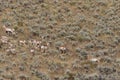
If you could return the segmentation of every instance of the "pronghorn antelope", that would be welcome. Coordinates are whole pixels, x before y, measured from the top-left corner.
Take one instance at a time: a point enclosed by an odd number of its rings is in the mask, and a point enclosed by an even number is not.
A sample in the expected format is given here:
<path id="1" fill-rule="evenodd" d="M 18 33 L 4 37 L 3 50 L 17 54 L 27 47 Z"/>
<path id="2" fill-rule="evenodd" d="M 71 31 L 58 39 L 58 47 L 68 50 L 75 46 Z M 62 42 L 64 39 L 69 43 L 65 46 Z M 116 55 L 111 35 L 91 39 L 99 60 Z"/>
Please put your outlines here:
<path id="1" fill-rule="evenodd" d="M 41 45 L 40 49 L 41 47 L 41 52 L 44 52 L 49 48 L 45 45 Z"/>
<path id="2" fill-rule="evenodd" d="M 8 37 L 4 36 L 1 37 L 1 42 L 4 43 L 8 43 Z"/>
<path id="3" fill-rule="evenodd" d="M 16 55 L 16 49 L 12 48 L 8 49 L 7 48 L 6 53 L 7 51 L 9 56 L 11 54 Z"/>
<path id="4" fill-rule="evenodd" d="M 3 44 L 7 44 L 9 40 L 8 41 L 8 37 L 5 36 L 1 36 L 0 43 L 0 47 L 1 49 Z"/>
<path id="5" fill-rule="evenodd" d="M 34 51 L 35 50 L 31 49 L 30 52 L 33 53 Z"/>
<path id="6" fill-rule="evenodd" d="M 36 50 L 32 49 L 30 51 L 34 57 L 35 54 L 35 51 Z"/>
<path id="7" fill-rule="evenodd" d="M 39 47 L 41 45 L 41 41 L 33 40 L 33 45 L 37 47 Z"/>
<path id="8" fill-rule="evenodd" d="M 4 25 L 3 27 L 8 35 L 15 35 L 15 29 L 8 28 Z"/>
<path id="9" fill-rule="evenodd" d="M 58 50 L 62 53 L 66 53 L 68 49 L 66 47 L 62 46 L 61 47 L 57 47 Z"/>
<path id="10" fill-rule="evenodd" d="M 37 40 L 30 40 L 28 41 L 29 45 L 30 46 L 36 48 L 34 49 L 39 49 L 41 44 L 41 41 Z"/>
<path id="11" fill-rule="evenodd" d="M 29 40 L 28 43 L 33 46 L 39 47 L 41 45 L 41 41 L 33 40 Z"/>
<path id="12" fill-rule="evenodd" d="M 20 40 L 19 43 L 19 45 L 25 46 L 26 44 L 26 40 Z"/>
<path id="13" fill-rule="evenodd" d="M 41 52 L 45 52 L 48 48 L 50 44 L 48 43 L 45 44 L 40 46 Z"/>
<path id="14" fill-rule="evenodd" d="M 100 57 L 96 58 L 98 57 L 93 57 L 89 55 L 88 56 L 88 60 L 92 62 L 100 62 L 101 57 L 100 59 Z"/>

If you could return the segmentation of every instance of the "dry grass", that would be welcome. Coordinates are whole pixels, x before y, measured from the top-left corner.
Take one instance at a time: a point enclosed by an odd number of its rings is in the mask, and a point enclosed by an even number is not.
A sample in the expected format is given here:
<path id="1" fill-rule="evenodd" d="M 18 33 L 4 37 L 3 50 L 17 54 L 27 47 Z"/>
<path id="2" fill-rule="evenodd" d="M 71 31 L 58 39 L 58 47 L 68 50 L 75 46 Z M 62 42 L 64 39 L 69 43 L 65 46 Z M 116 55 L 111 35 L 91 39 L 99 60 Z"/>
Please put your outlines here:
<path id="1" fill-rule="evenodd" d="M 119 41 L 120 43 L 119 34 L 120 29 L 119 24 L 119 0 L 114 1 L 110 0 L 73 0 L 33 0 L 35 1 L 29 0 L 22 0 L 18 1 L 14 0 L 2 0 L 0 7 L 0 40 L 2 36 L 6 36 L 9 38 L 9 42 L 6 44 L 0 43 L 0 67 L 3 71 L 0 75 L 2 77 L 6 80 L 9 78 L 4 78 L 3 74 L 8 72 L 13 74 L 12 78 L 8 79 L 16 78 L 12 80 L 23 80 L 18 78 L 21 76 L 19 75 L 24 74 L 25 80 L 65 80 L 60 78 L 67 77 L 68 80 L 77 80 L 77 73 L 82 73 L 87 76 L 83 78 L 78 78 L 78 80 L 86 80 L 90 73 L 96 73 L 104 77 L 104 76 L 100 74 L 98 67 L 102 65 L 104 66 L 109 64 L 111 67 L 116 65 L 120 65 L 120 63 L 116 63 L 116 58 L 118 59 L 120 58 L 119 47 Z M 102 57 L 104 56 L 112 59 L 111 63 L 101 61 L 100 63 L 96 62 L 90 62 L 87 55 L 91 55 L 95 57 Z M 16 32 L 16 36 L 11 36 L 7 35 L 2 27 L 4 25 L 9 25 L 10 28 L 14 28 Z M 42 42 L 37 49 L 35 45 L 31 45 L 27 42 L 30 40 L 36 40 Z M 47 50 L 43 51 L 40 48 L 40 46 L 45 45 L 50 42 L 50 46 L 49 44 Z M 14 56 L 11 52 L 5 51 L 10 48 L 15 48 L 16 51 Z M 63 53 L 57 48 L 64 46 L 67 50 Z M 19 40 L 25 40 L 27 43 L 24 45 L 19 45 Z M 30 52 L 31 48 L 35 50 L 34 55 Z M 20 66 L 24 67 L 23 71 L 20 70 Z M 7 70 L 3 68 L 9 67 L 11 68 Z M 119 79 L 117 75 L 115 80 Z M 118 70 L 119 66 L 114 69 Z M 106 80 L 111 78 L 105 77 Z M 120 72 L 120 71 L 116 71 L 116 74 Z M 56 76 L 60 79 L 55 79 Z M 91 48 L 91 42 L 93 45 Z M 10 46 L 11 43 L 14 46 Z M 80 49 L 77 52 L 76 49 Z M 105 58 L 105 61 L 109 59 Z M 99 78 L 95 79 L 98 80 Z M 106 52 L 103 51 L 106 50 Z M 74 63 L 74 68 L 73 66 Z"/>

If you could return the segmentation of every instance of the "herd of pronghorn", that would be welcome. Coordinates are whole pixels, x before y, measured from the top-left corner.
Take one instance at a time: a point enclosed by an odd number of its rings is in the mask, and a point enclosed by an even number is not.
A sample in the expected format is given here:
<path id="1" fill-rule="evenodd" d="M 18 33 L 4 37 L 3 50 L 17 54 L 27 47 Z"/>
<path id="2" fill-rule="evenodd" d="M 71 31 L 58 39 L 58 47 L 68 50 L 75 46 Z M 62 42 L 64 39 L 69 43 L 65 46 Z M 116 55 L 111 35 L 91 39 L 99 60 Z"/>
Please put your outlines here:
<path id="1" fill-rule="evenodd" d="M 18 45 L 23 46 L 30 44 L 31 45 L 35 48 L 31 49 L 30 48 L 30 52 L 33 54 L 34 54 L 36 49 L 40 49 L 40 51 L 45 53 L 48 48 L 49 48 L 51 44 L 49 43 L 45 43 L 47 44 L 42 45 L 42 41 L 37 40 L 33 39 L 29 40 L 20 40 L 18 41 Z M 6 34 L 10 36 L 11 35 L 15 35 L 16 34 L 15 29 L 12 29 L 5 26 L 3 26 L 4 31 L 5 29 Z M 64 46 L 58 46 L 60 47 L 56 47 L 61 53 L 65 53 L 69 50 Z M 9 39 L 8 38 L 7 36 L 1 36 L 1 41 L 3 44 L 7 44 Z M 93 62 L 99 62 L 100 60 L 100 58 L 96 58 L 94 57 L 88 56 L 88 59 Z M 7 51 L 11 50 L 14 51 L 16 50 L 14 49 L 10 48 L 12 49 L 8 49 Z M 11 44 L 10 44 L 11 46 L 13 45 Z"/>
<path id="2" fill-rule="evenodd" d="M 18 43 L 20 46 L 24 46 L 29 44 L 30 45 L 34 46 L 35 49 L 39 49 L 38 48 L 43 52 L 44 52 L 49 48 L 50 44 L 51 43 L 47 43 L 43 45 L 42 46 L 42 41 L 37 40 L 33 39 L 29 40 L 19 40 Z M 4 25 L 3 28 L 5 30 L 6 34 L 10 36 L 11 35 L 16 35 L 15 29 L 9 28 Z M 63 53 L 64 53 L 68 50 L 67 49 L 65 46 L 61 46 L 56 48 L 58 49 Z M 2 43 L 7 43 L 8 39 L 8 37 L 6 36 L 2 36 L 1 39 Z M 31 51 L 33 54 L 34 50 L 33 49 L 29 51 Z"/>

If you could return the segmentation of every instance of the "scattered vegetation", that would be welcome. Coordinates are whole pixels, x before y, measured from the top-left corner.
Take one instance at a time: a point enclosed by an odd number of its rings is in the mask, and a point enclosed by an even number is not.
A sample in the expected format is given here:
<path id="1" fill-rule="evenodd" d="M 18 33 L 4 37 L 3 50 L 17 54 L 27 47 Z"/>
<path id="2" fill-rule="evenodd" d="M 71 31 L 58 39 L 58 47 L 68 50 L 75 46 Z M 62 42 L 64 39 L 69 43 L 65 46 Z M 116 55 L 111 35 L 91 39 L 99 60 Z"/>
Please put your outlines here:
<path id="1" fill-rule="evenodd" d="M 119 13 L 120 7 L 120 0 L 0 0 L 0 80 L 119 80 L 120 78 L 120 50 L 119 51 L 120 46 L 119 42 L 120 42 L 120 17 Z"/>

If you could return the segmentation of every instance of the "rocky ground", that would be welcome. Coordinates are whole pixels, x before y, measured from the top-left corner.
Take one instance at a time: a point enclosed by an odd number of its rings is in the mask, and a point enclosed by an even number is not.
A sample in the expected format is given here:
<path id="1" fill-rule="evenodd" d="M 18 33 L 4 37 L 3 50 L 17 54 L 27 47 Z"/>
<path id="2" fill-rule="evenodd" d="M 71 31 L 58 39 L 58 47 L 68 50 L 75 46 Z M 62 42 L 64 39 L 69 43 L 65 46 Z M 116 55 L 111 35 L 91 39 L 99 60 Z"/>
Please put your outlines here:
<path id="1" fill-rule="evenodd" d="M 0 0 L 0 80 L 120 80 L 120 0 Z"/>

